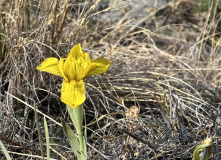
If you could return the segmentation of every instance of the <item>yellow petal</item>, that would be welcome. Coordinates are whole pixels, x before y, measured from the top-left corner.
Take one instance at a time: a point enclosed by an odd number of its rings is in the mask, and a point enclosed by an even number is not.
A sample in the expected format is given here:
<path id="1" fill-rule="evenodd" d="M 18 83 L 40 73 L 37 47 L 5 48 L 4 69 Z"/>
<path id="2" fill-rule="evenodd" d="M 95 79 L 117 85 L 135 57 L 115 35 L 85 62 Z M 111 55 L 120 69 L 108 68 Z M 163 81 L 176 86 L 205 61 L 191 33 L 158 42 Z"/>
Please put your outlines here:
<path id="1" fill-rule="evenodd" d="M 109 67 L 111 64 L 112 63 L 108 62 L 110 61 L 104 58 L 97 58 L 99 59 L 92 60 L 91 63 L 91 68 L 89 72 L 87 73 L 86 77 L 99 74 L 106 72 Z"/>
<path id="2" fill-rule="evenodd" d="M 75 109 L 77 107 L 84 103 L 85 99 L 86 99 L 85 92 L 85 84 L 83 80 L 79 81 L 80 82 L 72 81 L 69 83 L 64 80 L 62 84 L 61 95 L 61 101 L 66 104 L 70 106 Z"/>
<path id="3" fill-rule="evenodd" d="M 60 73 L 64 79 L 68 82 L 69 82 L 69 80 L 64 71 L 64 61 L 65 59 L 64 58 L 60 58 L 59 63 L 58 61 L 58 65 Z"/>
<path id="4" fill-rule="evenodd" d="M 85 61 L 84 60 L 84 54 L 81 48 L 81 45 L 79 44 L 73 47 L 68 55 L 68 56 L 64 64 L 64 72 L 67 77 L 68 77 L 69 81 L 74 80 L 78 81 L 82 79 L 83 75 L 84 68 L 81 66 L 84 66 Z"/>
<path id="5" fill-rule="evenodd" d="M 41 66 L 37 66 L 36 69 L 40 71 L 44 71 L 55 75 L 63 77 L 61 73 L 60 74 L 59 66 L 59 62 L 57 58 L 50 57 L 50 58 L 45 59 L 41 64 Z"/>
<path id="6" fill-rule="evenodd" d="M 68 77 L 69 81 L 74 80 L 76 67 L 75 68 L 74 62 L 75 60 L 71 57 L 69 56 L 66 60 L 64 64 L 64 74 Z"/>
<path id="7" fill-rule="evenodd" d="M 85 62 L 83 67 L 84 69 L 84 75 L 85 73 L 84 78 L 85 76 L 85 74 L 86 76 L 89 71 L 90 71 L 91 67 L 91 62 L 89 53 L 84 53 L 85 58 Z"/>
<path id="8" fill-rule="evenodd" d="M 67 59 L 70 57 L 75 57 L 73 58 L 78 59 L 80 57 L 84 57 L 83 51 L 82 51 L 80 43 L 77 45 L 76 45 L 73 47 L 68 55 Z"/>

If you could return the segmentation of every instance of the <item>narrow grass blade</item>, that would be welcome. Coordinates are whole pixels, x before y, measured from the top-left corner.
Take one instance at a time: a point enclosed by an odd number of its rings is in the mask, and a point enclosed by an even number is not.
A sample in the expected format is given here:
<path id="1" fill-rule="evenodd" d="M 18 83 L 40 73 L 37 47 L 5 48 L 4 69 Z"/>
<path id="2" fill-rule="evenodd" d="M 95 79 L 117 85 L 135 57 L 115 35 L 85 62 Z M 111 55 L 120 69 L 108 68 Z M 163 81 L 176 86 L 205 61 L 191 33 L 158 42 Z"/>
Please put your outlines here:
<path id="1" fill-rule="evenodd" d="M 44 118 L 44 123 L 45 133 L 46 141 L 47 155 L 47 160 L 50 160 L 50 151 L 49 140 L 49 136 L 48 127 L 45 115 Z"/>
<path id="2" fill-rule="evenodd" d="M 80 149 L 79 142 L 76 136 L 72 130 L 66 122 L 61 118 L 61 121 L 62 127 L 69 142 L 69 145 L 70 143 L 72 149 L 74 153 L 77 157 L 79 160 L 80 158 L 80 154 L 79 156 Z"/>
<path id="3" fill-rule="evenodd" d="M 35 107 L 34 107 L 23 101 L 17 97 L 5 91 L 5 93 L 12 97 L 13 98 L 24 104 L 30 108 L 34 110 L 35 110 Z M 62 125 L 60 123 L 56 121 L 52 118 L 43 113 L 37 109 L 36 110 L 39 114 L 43 115 L 47 118 L 49 119 L 57 125 L 60 126 Z M 45 91 L 44 89 L 43 91 Z"/>
<path id="4" fill-rule="evenodd" d="M 0 145 L 5 155 L 7 160 L 12 160 L 7 150 L 1 140 L 0 141 Z"/>
<path id="5" fill-rule="evenodd" d="M 34 106 L 35 119 L 36 123 L 38 132 L 38 135 L 40 147 L 42 158 L 44 159 L 43 145 L 42 144 L 41 133 L 39 123 L 37 110 L 35 104 Z"/>

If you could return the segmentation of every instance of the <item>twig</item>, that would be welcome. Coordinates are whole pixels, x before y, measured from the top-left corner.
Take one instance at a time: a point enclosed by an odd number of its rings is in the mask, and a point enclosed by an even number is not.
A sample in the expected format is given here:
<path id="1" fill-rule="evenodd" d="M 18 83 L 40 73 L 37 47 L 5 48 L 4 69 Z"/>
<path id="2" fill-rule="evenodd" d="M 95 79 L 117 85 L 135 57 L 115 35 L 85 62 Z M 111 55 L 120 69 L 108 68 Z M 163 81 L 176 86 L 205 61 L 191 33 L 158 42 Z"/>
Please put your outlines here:
<path id="1" fill-rule="evenodd" d="M 153 145 L 148 141 L 144 140 L 141 138 L 131 133 L 127 130 L 125 129 L 121 129 L 117 128 L 116 130 L 120 130 L 127 134 L 133 138 L 143 143 L 148 145 L 148 147 L 149 147 L 155 151 L 157 149 L 158 145 Z"/>

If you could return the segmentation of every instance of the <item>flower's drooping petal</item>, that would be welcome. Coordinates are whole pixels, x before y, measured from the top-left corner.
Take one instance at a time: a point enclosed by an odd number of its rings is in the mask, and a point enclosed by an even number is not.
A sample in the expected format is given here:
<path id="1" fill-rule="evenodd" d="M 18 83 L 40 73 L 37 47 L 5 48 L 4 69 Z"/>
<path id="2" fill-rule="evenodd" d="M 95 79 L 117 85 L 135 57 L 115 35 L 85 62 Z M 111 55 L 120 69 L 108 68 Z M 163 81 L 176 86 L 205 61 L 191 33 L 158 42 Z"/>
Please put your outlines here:
<path id="1" fill-rule="evenodd" d="M 41 64 L 41 66 L 37 66 L 36 69 L 40 71 L 44 71 L 55 75 L 63 77 L 61 73 L 60 72 L 59 67 L 59 63 L 60 63 L 57 58 L 50 57 L 50 58 L 45 59 Z"/>
<path id="2" fill-rule="evenodd" d="M 99 59 L 92 60 L 91 63 L 91 68 L 89 72 L 87 73 L 86 77 L 99 74 L 106 72 L 109 67 L 111 64 L 112 63 L 108 62 L 110 61 L 104 58 L 97 58 Z"/>
<path id="3" fill-rule="evenodd" d="M 73 108 L 75 108 L 79 106 L 84 103 L 85 99 L 86 99 L 85 92 L 85 84 L 83 80 L 79 81 L 80 82 L 72 81 L 69 83 L 64 80 L 62 84 L 61 95 L 61 101 L 66 104 L 72 107 Z"/>
<path id="4" fill-rule="evenodd" d="M 73 47 L 68 55 L 68 57 L 74 57 L 74 59 L 78 59 L 80 57 L 84 57 L 83 51 L 82 51 L 80 43 L 77 45 L 76 45 Z"/>

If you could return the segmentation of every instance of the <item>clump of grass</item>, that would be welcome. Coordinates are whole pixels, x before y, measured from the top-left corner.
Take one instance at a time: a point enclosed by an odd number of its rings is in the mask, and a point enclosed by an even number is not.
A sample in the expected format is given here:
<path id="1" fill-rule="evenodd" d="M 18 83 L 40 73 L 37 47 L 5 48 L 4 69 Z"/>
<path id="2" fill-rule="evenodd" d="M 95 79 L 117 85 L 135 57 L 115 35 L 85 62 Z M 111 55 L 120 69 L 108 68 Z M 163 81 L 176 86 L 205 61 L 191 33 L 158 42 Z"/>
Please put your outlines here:
<path id="1" fill-rule="evenodd" d="M 39 128 L 44 130 L 44 116 L 46 116 L 48 125 L 50 144 L 50 157 L 56 159 L 73 159 L 73 155 L 60 125 L 60 117 L 70 122 L 64 105 L 59 101 L 61 86 L 56 85 L 62 80 L 56 77 L 50 78 L 46 72 L 41 74 L 34 69 L 44 59 L 50 57 L 66 57 L 71 48 L 78 43 L 82 43 L 83 50 L 91 54 L 93 58 L 104 56 L 111 60 L 112 66 L 109 72 L 105 75 L 93 78 L 87 80 L 87 99 L 85 108 L 86 112 L 88 133 L 88 159 L 159 159 L 163 158 L 172 159 L 187 159 L 192 157 L 195 146 L 205 139 L 205 135 L 196 138 L 197 132 L 205 128 L 214 139 L 214 147 L 211 158 L 220 160 L 220 112 L 218 107 L 220 102 L 220 44 L 219 17 L 217 1 L 211 0 L 204 13 L 193 11 L 193 5 L 199 5 L 198 0 L 194 3 L 190 0 L 182 0 L 166 2 L 158 1 L 151 3 L 142 0 L 138 3 L 134 1 L 120 1 L 109 6 L 109 1 L 87 1 L 83 0 L 72 2 L 66 0 L 28 1 L 14 0 L 2 2 L 0 10 L 1 19 L 0 36 L 1 55 L 0 60 L 0 84 L 1 90 L 0 99 L 1 107 L 0 120 L 1 124 L 0 139 L 13 159 L 29 159 L 33 157 L 42 157 L 38 139 L 37 125 L 34 121 L 34 109 L 30 107 L 36 105 L 38 109 L 39 123 Z M 125 113 L 132 106 L 136 106 L 140 110 L 138 118 L 133 119 L 126 119 Z M 43 148 L 47 137 L 42 133 Z M 156 149 L 150 148 L 146 142 L 150 142 Z"/>

